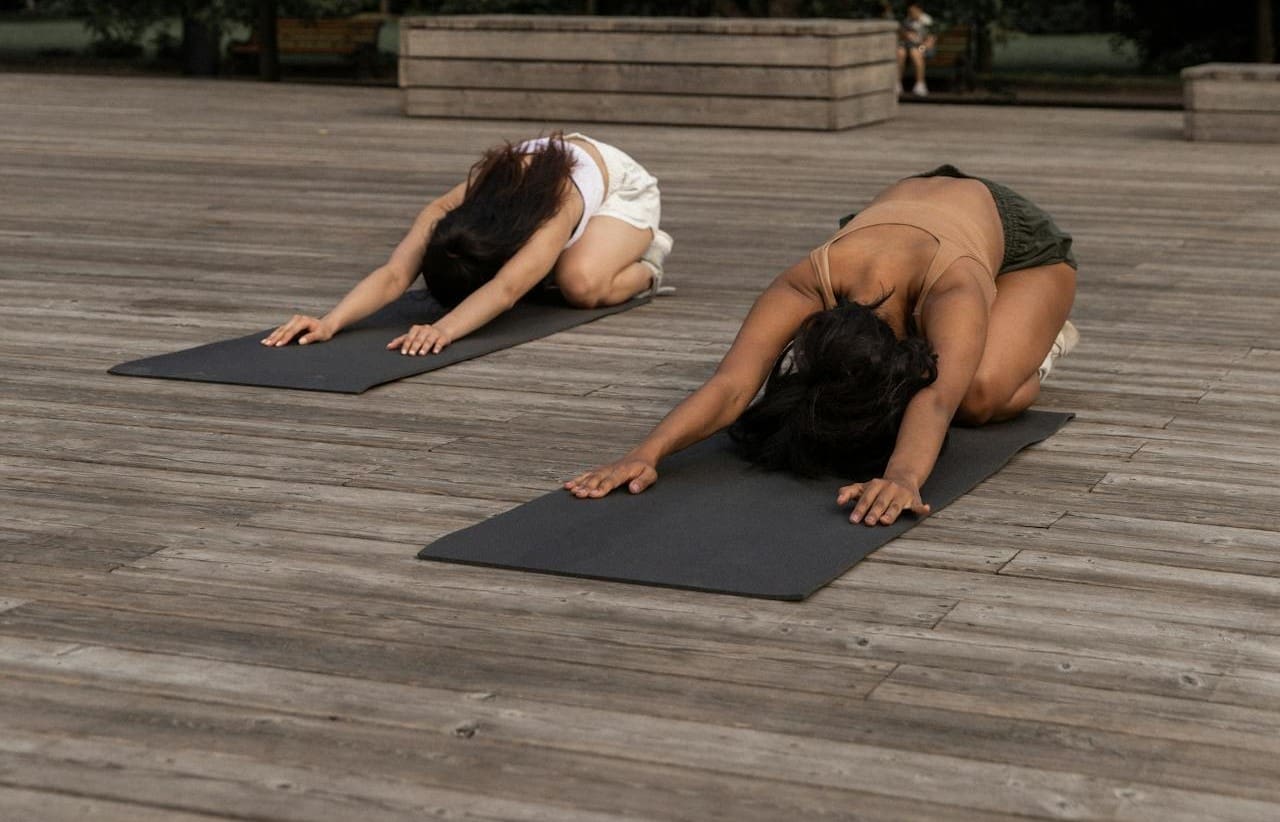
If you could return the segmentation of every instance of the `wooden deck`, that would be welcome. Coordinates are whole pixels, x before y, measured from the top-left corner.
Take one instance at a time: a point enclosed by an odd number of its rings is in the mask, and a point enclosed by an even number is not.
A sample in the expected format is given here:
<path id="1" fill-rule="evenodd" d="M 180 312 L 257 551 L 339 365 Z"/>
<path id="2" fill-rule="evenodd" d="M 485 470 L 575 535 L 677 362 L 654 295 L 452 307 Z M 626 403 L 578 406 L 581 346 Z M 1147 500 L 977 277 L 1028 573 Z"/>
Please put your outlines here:
<path id="1" fill-rule="evenodd" d="M 424 200 L 460 179 L 483 145 L 536 132 L 540 125 L 403 119 L 396 90 L 6 74 L 0 85 L 0 818 L 35 819 L 507 820 L 1274 820 L 1280 816 L 1280 386 L 1280 172 L 1275 147 L 1183 142 L 1180 113 L 912 105 L 886 124 L 839 134 L 605 126 L 591 131 L 628 149 L 660 177 L 676 249 L 668 269 L 679 295 L 592 325 L 354 397 L 107 376 L 110 364 L 267 326 L 297 309 L 320 311 L 387 253 Z M 1006 181 L 1042 202 L 1076 236 L 1083 274 L 1075 316 L 1084 342 L 1056 371 L 1041 405 L 1078 413 L 1072 425 L 803 604 L 779 603 L 418 562 L 419 545 L 554 488 L 565 475 L 620 451 L 713 369 L 756 291 L 885 182 L 944 161 Z"/>

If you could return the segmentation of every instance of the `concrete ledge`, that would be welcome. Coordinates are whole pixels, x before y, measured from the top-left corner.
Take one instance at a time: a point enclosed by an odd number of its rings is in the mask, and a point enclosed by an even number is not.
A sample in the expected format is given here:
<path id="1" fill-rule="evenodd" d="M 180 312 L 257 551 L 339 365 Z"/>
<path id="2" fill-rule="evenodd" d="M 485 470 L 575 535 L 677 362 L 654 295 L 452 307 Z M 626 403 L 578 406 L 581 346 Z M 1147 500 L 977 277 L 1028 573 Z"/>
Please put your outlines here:
<path id="1" fill-rule="evenodd" d="M 890 118 L 896 113 L 895 23 L 885 21 L 586 17 L 496 15 L 404 18 L 401 23 L 400 85 L 404 90 L 404 111 L 413 116 L 646 123 L 837 130 Z"/>
<path id="2" fill-rule="evenodd" d="M 1182 70 L 1186 138 L 1192 140 L 1247 142 L 1280 142 L 1280 65 L 1211 63 Z"/>

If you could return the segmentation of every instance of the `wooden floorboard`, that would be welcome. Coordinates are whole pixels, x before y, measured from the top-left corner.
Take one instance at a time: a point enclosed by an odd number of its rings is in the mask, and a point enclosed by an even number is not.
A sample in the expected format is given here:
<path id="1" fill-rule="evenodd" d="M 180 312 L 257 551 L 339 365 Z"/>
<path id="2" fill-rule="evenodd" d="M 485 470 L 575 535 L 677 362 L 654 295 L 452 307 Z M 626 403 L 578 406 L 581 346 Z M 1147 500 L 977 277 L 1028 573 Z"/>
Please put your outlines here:
<path id="1" fill-rule="evenodd" d="M 107 376 L 110 364 L 268 327 L 296 310 L 321 311 L 387 254 L 422 203 L 463 177 L 480 147 L 566 125 L 402 118 L 395 90 L 154 79 L 0 74 L 0 789 L 4 819 L 503 820 L 1271 820 L 1280 816 L 1280 360 L 1280 171 L 1272 146 L 1182 141 L 1180 112 L 912 105 L 890 122 L 838 134 L 608 125 L 589 131 L 632 152 L 662 180 L 674 298 L 355 397 Z M 563 477 L 621 451 L 713 370 L 757 291 L 890 180 L 946 162 L 1005 182 L 1036 199 L 1075 235 L 1080 262 L 1079 349 L 1058 364 L 1039 404 L 1078 414 L 1064 430 L 803 603 L 770 602 L 415 561 L 419 545 L 554 489 Z"/>

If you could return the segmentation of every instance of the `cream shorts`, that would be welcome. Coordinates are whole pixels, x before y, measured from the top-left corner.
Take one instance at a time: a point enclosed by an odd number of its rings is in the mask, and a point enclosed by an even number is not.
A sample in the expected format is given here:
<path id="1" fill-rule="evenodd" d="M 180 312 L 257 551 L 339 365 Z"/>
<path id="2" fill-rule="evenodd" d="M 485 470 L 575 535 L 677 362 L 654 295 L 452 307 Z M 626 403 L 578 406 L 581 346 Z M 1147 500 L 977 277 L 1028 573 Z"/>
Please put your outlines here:
<path id="1" fill-rule="evenodd" d="M 609 144 L 601 142 L 580 133 L 572 133 L 564 136 L 590 142 L 599 152 L 605 163 L 608 176 L 608 188 L 601 206 L 592 216 L 607 216 L 619 219 L 637 228 L 658 230 L 661 216 L 660 193 L 657 179 L 650 174 L 636 161 L 624 152 Z"/>

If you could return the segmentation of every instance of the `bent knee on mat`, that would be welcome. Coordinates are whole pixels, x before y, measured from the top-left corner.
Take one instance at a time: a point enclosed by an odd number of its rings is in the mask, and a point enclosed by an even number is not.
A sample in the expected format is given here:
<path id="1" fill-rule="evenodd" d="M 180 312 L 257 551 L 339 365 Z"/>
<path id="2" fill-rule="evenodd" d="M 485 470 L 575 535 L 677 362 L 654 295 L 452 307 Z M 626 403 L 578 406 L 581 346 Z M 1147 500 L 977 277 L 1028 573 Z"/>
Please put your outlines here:
<path id="1" fill-rule="evenodd" d="M 609 283 L 604 281 L 597 273 L 594 277 L 585 269 L 575 265 L 561 266 L 556 270 L 556 282 L 566 301 L 572 306 L 582 308 L 594 308 L 604 305 L 609 293 Z"/>
<path id="2" fill-rule="evenodd" d="M 980 374 L 975 376 L 969 388 L 956 411 L 954 419 L 959 424 L 970 426 L 982 425 L 990 421 L 1001 411 L 1008 400 L 1007 392 L 998 388 L 994 381 Z"/>

